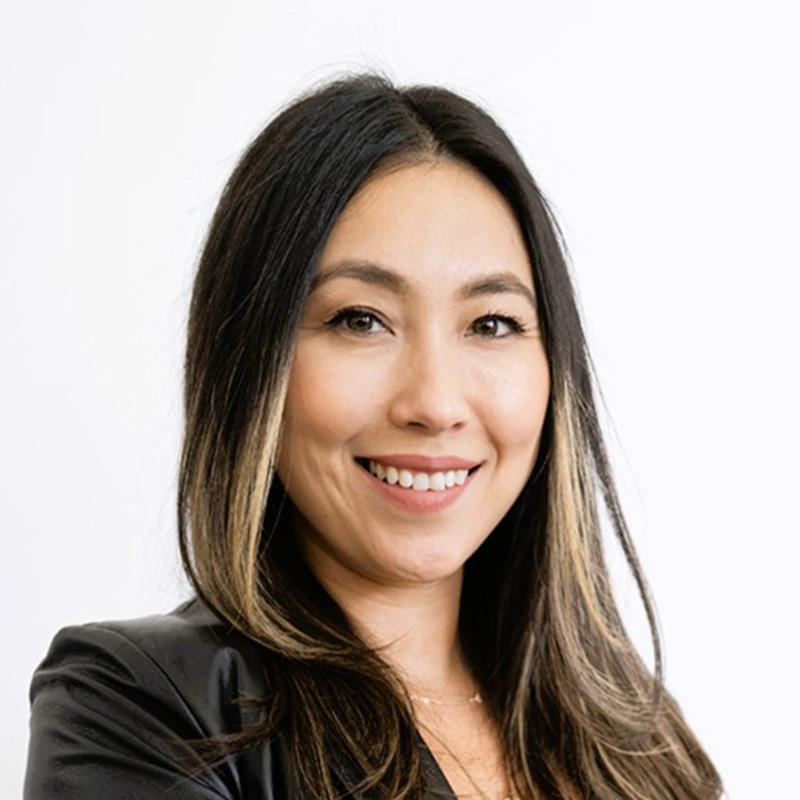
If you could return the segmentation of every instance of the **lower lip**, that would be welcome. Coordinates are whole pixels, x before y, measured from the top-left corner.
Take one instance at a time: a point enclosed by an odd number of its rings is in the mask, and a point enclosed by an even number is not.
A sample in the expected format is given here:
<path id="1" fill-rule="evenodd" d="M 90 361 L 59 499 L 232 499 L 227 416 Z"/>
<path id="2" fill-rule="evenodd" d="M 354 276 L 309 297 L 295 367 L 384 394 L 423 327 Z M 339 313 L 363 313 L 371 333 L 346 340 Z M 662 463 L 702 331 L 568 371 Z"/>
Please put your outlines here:
<path id="1" fill-rule="evenodd" d="M 356 467 L 365 477 L 371 486 L 380 493 L 382 497 L 395 506 L 404 510 L 416 512 L 436 512 L 444 509 L 453 504 L 463 493 L 468 487 L 474 477 L 479 471 L 480 467 L 467 476 L 463 484 L 454 486 L 441 491 L 405 489 L 397 485 L 390 485 L 356 463 Z"/>

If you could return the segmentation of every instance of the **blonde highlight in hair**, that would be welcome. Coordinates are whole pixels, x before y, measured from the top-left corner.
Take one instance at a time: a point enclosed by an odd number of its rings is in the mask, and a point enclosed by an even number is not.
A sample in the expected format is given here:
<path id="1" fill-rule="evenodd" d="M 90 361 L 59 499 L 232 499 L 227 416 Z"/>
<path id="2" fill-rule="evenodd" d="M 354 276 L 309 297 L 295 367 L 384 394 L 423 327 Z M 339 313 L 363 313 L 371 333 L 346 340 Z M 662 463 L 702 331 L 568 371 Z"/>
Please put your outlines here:
<path id="1" fill-rule="evenodd" d="M 456 158 L 489 178 L 514 210 L 529 251 L 553 384 L 537 462 L 527 484 L 499 524 L 465 566 L 459 633 L 488 707 L 498 723 L 516 792 L 523 798 L 632 798 L 696 800 L 721 796 L 720 778 L 663 684 L 660 647 L 652 601 L 616 495 L 596 413 L 592 372 L 558 227 L 542 195 L 507 136 L 483 109 L 440 86 L 395 87 L 385 76 L 369 74 L 342 78 L 310 91 L 282 110 L 246 149 L 224 189 L 203 248 L 192 295 L 186 349 L 184 402 L 185 422 L 178 490 L 178 524 L 183 565 L 200 599 L 263 651 L 267 697 L 241 699 L 260 713 L 256 723 L 224 736 L 192 743 L 210 770 L 231 754 L 280 736 L 303 793 L 326 800 L 366 793 L 369 797 L 423 799 L 427 788 L 411 701 L 398 675 L 352 629 L 345 614 L 304 563 L 292 536 L 292 503 L 276 472 L 296 330 L 319 256 L 338 215 L 356 191 L 379 172 L 416 159 Z M 636 583 L 654 636 L 655 675 L 644 664 L 626 634 L 613 597 L 603 554 L 598 500 L 601 496 Z"/>

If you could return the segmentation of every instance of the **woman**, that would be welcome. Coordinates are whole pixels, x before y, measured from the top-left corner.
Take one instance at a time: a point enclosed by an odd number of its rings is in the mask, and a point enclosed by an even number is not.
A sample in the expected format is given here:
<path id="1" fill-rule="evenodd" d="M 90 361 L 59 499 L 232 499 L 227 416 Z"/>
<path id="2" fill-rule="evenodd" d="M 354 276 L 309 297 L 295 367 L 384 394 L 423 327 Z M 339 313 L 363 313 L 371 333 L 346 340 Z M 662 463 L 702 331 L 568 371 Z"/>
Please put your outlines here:
<path id="1" fill-rule="evenodd" d="M 167 615 L 69 627 L 58 632 L 31 685 L 32 717 L 25 797 L 334 798 L 717 798 L 720 778 L 661 682 L 661 659 L 651 602 L 614 490 L 596 413 L 587 349 L 555 221 L 513 144 L 487 113 L 462 97 L 437 87 L 398 88 L 382 76 L 367 74 L 332 81 L 287 106 L 249 146 L 226 186 L 211 225 L 196 277 L 189 320 L 185 380 L 185 433 L 179 481 L 178 519 L 183 562 L 197 595 Z M 600 540 L 598 487 L 634 575 L 653 631 L 655 676 L 632 648 L 612 598 Z"/>

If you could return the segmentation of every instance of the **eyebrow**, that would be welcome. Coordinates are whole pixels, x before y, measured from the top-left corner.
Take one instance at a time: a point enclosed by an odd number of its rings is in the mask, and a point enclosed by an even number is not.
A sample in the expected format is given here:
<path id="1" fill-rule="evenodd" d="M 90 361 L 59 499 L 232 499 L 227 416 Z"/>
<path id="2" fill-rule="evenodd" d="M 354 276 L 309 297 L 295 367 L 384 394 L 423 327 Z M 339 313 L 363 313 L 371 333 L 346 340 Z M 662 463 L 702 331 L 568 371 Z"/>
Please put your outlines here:
<path id="1" fill-rule="evenodd" d="M 366 283 L 384 288 L 396 294 L 404 296 L 410 293 L 411 287 L 407 280 L 393 269 L 362 259 L 348 259 L 338 262 L 313 278 L 309 292 L 310 294 L 335 278 L 346 277 L 356 279 Z M 518 294 L 528 299 L 533 309 L 538 310 L 534 293 L 512 271 L 499 271 L 479 276 L 463 284 L 456 292 L 457 299 L 465 300 L 482 296 L 506 293 Z"/>

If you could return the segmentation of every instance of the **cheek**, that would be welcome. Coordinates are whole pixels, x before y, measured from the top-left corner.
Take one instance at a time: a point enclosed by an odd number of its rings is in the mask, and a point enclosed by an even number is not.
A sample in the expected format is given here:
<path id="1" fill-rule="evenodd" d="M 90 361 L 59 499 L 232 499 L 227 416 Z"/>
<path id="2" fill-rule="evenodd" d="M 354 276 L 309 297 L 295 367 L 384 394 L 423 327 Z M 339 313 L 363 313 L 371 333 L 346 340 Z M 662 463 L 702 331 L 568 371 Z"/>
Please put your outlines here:
<path id="1" fill-rule="evenodd" d="M 327 451 L 329 456 L 360 432 L 374 415 L 380 378 L 376 376 L 374 380 L 365 380 L 369 375 L 369 365 L 362 362 L 355 363 L 337 356 L 328 349 L 310 346 L 297 350 L 290 377 L 284 416 L 289 447 L 295 454 L 295 458 L 315 452 L 320 456 Z"/>
<path id="2" fill-rule="evenodd" d="M 511 359 L 479 377 L 481 388 L 479 401 L 482 411 L 481 416 L 501 455 L 518 455 L 522 457 L 534 455 L 546 412 L 550 390 L 549 368 L 545 354 L 541 351 L 525 358 Z"/>

